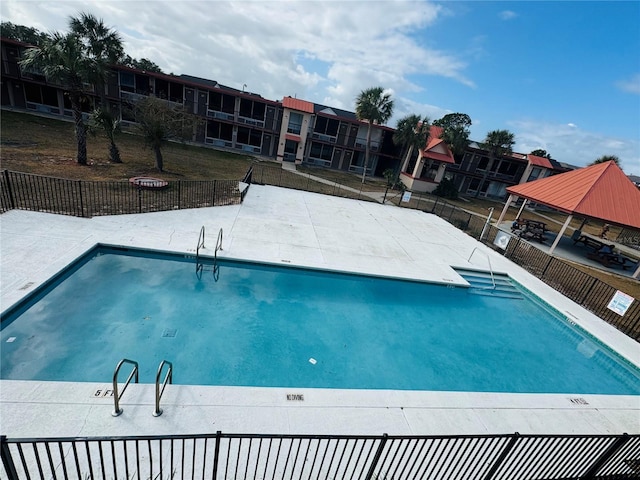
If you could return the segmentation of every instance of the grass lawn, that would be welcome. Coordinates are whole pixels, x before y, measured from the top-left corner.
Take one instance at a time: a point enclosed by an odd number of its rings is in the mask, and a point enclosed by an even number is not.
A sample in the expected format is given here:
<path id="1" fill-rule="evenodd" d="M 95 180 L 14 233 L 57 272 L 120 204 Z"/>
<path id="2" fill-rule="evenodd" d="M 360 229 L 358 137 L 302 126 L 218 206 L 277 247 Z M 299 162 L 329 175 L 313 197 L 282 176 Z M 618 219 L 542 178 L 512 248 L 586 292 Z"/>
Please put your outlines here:
<path id="1" fill-rule="evenodd" d="M 108 159 L 108 143 L 104 135 L 88 136 L 87 144 L 89 165 L 81 166 L 76 163 L 76 146 L 73 123 L 29 114 L 2 110 L 0 120 L 0 134 L 2 169 L 69 179 L 100 180 L 126 180 L 131 177 L 145 175 L 171 180 L 241 179 L 249 168 L 257 159 L 252 156 L 216 150 L 211 148 L 174 143 L 167 144 L 163 150 L 165 171 L 160 173 L 155 169 L 153 152 L 145 147 L 142 138 L 132 134 L 120 134 L 116 140 L 123 160 L 122 164 L 111 163 Z M 384 179 L 367 177 L 366 182 L 362 184 L 360 175 L 310 166 L 297 166 L 299 171 L 323 178 L 359 190 L 384 192 L 386 183 Z M 640 299 L 640 282 L 598 269 L 575 265 L 589 273 L 635 297 Z M 490 207 L 494 208 L 493 218 L 497 219 L 505 203 L 483 199 L 468 198 L 448 202 L 486 218 Z M 557 212 L 535 212 L 525 211 L 522 217 L 549 223 L 551 230 L 559 231 L 566 218 L 564 214 Z M 600 232 L 603 224 L 595 223 L 584 226 L 583 231 L 596 235 Z M 422 197 L 415 196 L 412 202 L 422 201 L 425 209 L 436 197 L 426 195 Z M 518 210 L 510 207 L 504 221 L 514 220 Z M 389 190 L 389 197 L 399 202 L 398 192 Z M 573 219 L 571 227 L 578 228 L 582 219 Z M 619 231 L 612 226 L 610 238 L 615 238 Z M 278 162 L 263 162 L 267 165 L 279 166 Z M 326 185 L 327 193 L 331 193 L 332 188 Z"/>

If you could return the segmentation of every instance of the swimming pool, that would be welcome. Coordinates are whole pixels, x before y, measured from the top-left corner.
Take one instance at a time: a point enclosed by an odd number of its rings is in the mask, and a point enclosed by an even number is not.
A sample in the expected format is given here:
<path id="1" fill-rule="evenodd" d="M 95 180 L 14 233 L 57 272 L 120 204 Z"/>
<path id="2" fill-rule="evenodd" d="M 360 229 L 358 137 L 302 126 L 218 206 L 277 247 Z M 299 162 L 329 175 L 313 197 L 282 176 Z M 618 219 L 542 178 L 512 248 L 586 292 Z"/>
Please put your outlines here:
<path id="1" fill-rule="evenodd" d="M 192 259 L 155 253 L 101 247 L 87 255 L 31 300 L 3 319 L 0 377 L 4 379 L 108 382 L 119 359 L 130 358 L 140 363 L 141 382 L 153 382 L 159 362 L 164 358 L 174 364 L 174 383 L 180 384 L 499 392 L 640 394 L 639 371 L 524 292 L 521 298 L 502 298 L 475 294 L 472 290 L 413 282 L 237 262 L 221 262 L 218 281 L 209 273 L 198 279 Z"/>

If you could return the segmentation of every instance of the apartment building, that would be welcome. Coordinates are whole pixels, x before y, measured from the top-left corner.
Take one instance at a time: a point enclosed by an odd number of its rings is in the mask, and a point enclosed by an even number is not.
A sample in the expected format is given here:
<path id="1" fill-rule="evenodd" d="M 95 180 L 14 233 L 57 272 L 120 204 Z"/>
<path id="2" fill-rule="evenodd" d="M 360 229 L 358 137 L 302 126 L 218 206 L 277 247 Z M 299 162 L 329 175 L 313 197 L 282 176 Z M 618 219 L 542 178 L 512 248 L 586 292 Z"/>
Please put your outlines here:
<path id="1" fill-rule="evenodd" d="M 123 66 L 113 66 L 101 93 L 92 85 L 87 85 L 83 109 L 88 115 L 102 95 L 113 111 L 119 112 L 124 124 L 131 127 L 135 122 L 129 107 L 141 98 L 152 95 L 177 105 L 182 105 L 192 113 L 206 119 L 191 140 L 198 144 L 241 152 L 280 162 L 293 162 L 361 174 L 364 168 L 368 123 L 359 121 L 352 112 L 287 96 L 281 100 L 269 100 L 258 94 L 225 86 L 216 81 L 187 75 L 169 75 L 139 70 Z M 400 178 L 409 190 L 417 192 L 432 192 L 443 178 L 451 179 L 462 195 L 496 198 L 506 198 L 506 187 L 567 170 L 555 161 L 529 155 L 515 153 L 496 159 L 487 173 L 489 155 L 477 142 L 472 142 L 461 160 L 456 162 L 447 145 L 439 138 L 442 133 L 441 127 L 431 127 L 429 143 L 410 158 L 401 159 L 402 149 L 392 142 L 394 128 L 373 124 L 367 175 L 381 176 L 388 168 L 400 173 Z M 18 63 L 22 52 L 28 45 L 0 37 L 2 60 L 1 106 L 68 118 L 72 117 L 71 105 L 61 86 L 49 81 L 39 71 L 21 69 Z"/>

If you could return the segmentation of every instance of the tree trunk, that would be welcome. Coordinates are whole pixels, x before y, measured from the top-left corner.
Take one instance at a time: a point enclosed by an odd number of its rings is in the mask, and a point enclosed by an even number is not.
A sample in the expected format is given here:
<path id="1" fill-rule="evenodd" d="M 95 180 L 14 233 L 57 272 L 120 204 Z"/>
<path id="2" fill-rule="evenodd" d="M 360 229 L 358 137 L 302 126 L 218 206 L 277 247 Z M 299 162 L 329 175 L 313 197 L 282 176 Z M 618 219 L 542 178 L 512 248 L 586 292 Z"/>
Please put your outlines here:
<path id="1" fill-rule="evenodd" d="M 365 152 L 365 159 L 363 168 L 362 181 L 363 185 L 365 183 L 365 179 L 367 167 L 369 163 L 370 149 L 371 127 L 371 122 L 372 121 L 368 120 L 368 125 L 366 141 Z"/>
<path id="2" fill-rule="evenodd" d="M 156 161 L 155 159 L 155 165 L 156 169 L 160 172 L 163 172 L 163 158 L 161 150 L 161 148 L 158 144 L 153 147 L 155 154 Z"/>
<path id="3" fill-rule="evenodd" d="M 71 94 L 71 99 L 70 97 L 73 113 L 75 126 L 75 130 L 77 142 L 77 163 L 81 165 L 87 165 L 87 156 L 86 133 L 86 126 L 84 122 L 79 98 L 77 94 Z"/>
<path id="4" fill-rule="evenodd" d="M 112 139 L 110 140 L 109 151 L 110 161 L 114 163 L 122 163 L 118 148 L 114 141 Z"/>

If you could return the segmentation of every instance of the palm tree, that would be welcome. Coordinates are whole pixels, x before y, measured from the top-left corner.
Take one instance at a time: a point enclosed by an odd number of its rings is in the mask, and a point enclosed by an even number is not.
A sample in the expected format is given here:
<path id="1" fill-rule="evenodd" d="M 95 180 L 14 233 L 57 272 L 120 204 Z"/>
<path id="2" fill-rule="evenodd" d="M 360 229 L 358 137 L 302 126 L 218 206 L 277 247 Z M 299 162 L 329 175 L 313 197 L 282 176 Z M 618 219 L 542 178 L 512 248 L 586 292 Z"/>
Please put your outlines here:
<path id="1" fill-rule="evenodd" d="M 362 183 L 365 181 L 366 171 L 369 164 L 371 133 L 371 127 L 373 123 L 380 124 L 384 124 L 391 116 L 393 112 L 393 101 L 389 94 L 385 94 L 383 87 L 373 87 L 362 91 L 356 98 L 355 105 L 355 111 L 357 118 L 361 121 L 367 121 L 368 125 L 365 153 L 365 160 L 363 168 Z"/>
<path id="2" fill-rule="evenodd" d="M 104 131 L 109 143 L 109 158 L 112 163 L 122 163 L 118 147 L 115 142 L 115 135 L 121 131 L 121 123 L 120 119 L 113 115 L 112 111 L 102 108 L 96 108 L 90 115 L 88 127 L 90 133 L 94 134 L 99 130 Z"/>
<path id="3" fill-rule="evenodd" d="M 120 63 L 125 55 L 121 37 L 118 32 L 106 26 L 101 19 L 99 19 L 92 14 L 84 13 L 80 13 L 78 17 L 70 17 L 69 21 L 69 25 L 71 32 L 79 36 L 85 48 L 86 55 L 94 59 L 99 69 L 105 71 L 99 73 L 94 80 L 97 91 L 100 98 L 100 104 L 103 109 L 107 108 L 106 98 L 104 85 L 109 65 Z"/>
<path id="4" fill-rule="evenodd" d="M 438 120 L 433 123 L 435 126 L 439 126 L 443 128 L 443 132 L 440 138 L 448 145 L 457 161 L 461 159 L 467 149 L 469 142 L 469 128 L 472 124 L 471 118 L 467 114 L 461 113 L 451 113 Z"/>
<path id="5" fill-rule="evenodd" d="M 487 135 L 482 145 L 484 149 L 488 150 L 489 154 L 489 161 L 485 170 L 481 181 L 476 192 L 475 197 L 478 197 L 482 186 L 486 180 L 488 174 L 491 170 L 496 158 L 512 153 L 512 149 L 515 142 L 514 134 L 506 130 L 495 130 L 487 133 Z"/>
<path id="6" fill-rule="evenodd" d="M 414 150 L 424 149 L 428 142 L 430 133 L 430 120 L 426 116 L 421 119 L 419 115 L 411 114 L 404 117 L 399 120 L 392 138 L 394 144 L 403 146 L 403 166 L 411 156 Z"/>
<path id="7" fill-rule="evenodd" d="M 615 163 L 619 166 L 620 162 L 620 158 L 615 155 L 603 155 L 589 164 L 590 165 L 594 165 L 607 162 L 609 161 L 613 161 Z"/>
<path id="8" fill-rule="evenodd" d="M 118 34 L 105 27 L 102 22 L 91 15 L 81 14 L 80 19 L 70 18 L 71 33 L 63 34 L 56 32 L 45 38 L 39 46 L 27 49 L 20 63 L 21 67 L 39 69 L 50 82 L 60 84 L 67 92 L 73 113 L 77 143 L 77 162 L 82 165 L 87 165 L 86 133 L 87 128 L 82 115 L 82 104 L 88 97 L 84 84 L 103 86 L 108 70 L 108 63 L 122 53 L 122 44 Z"/>

